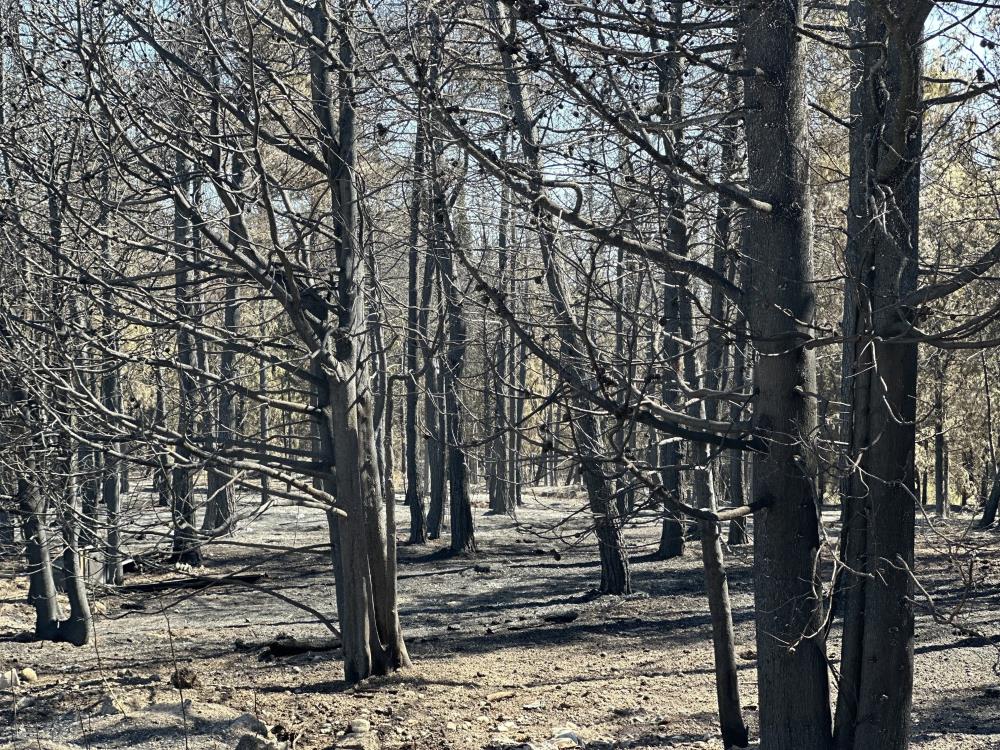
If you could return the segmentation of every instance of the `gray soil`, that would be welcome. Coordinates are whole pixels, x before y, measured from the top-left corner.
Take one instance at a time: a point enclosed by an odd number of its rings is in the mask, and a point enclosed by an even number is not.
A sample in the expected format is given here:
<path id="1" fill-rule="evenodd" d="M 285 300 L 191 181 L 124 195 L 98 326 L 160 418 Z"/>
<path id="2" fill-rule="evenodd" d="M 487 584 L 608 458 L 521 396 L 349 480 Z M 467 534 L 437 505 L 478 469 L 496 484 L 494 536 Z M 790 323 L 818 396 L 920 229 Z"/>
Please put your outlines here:
<path id="1" fill-rule="evenodd" d="M 628 532 L 634 551 L 632 574 L 636 594 L 626 597 L 593 597 L 599 573 L 579 496 L 567 490 L 530 494 L 516 521 L 475 510 L 480 554 L 473 559 L 446 556 L 439 541 L 423 547 L 399 546 L 400 611 L 414 668 L 347 689 L 337 651 L 266 659 L 266 644 L 282 635 L 318 640 L 332 636 L 314 615 L 272 595 L 276 593 L 333 618 L 334 597 L 324 514 L 308 509 L 280 508 L 243 525 L 234 538 L 209 548 L 203 576 L 253 569 L 267 574 L 259 583 L 163 593 L 97 593 L 97 641 L 86 647 L 28 641 L 33 612 L 25 603 L 26 581 L 7 568 L 0 582 L 0 669 L 33 667 L 39 679 L 0 694 L 0 745 L 36 748 L 234 748 L 256 717 L 303 749 L 336 747 L 352 720 L 368 720 L 372 739 L 385 748 L 476 750 L 519 746 L 558 747 L 557 735 L 575 735 L 592 747 L 653 748 L 722 748 L 716 734 L 710 627 L 695 541 L 680 560 L 658 561 L 651 556 L 658 530 L 653 516 Z M 1000 748 L 1000 554 L 1000 534 L 968 530 L 970 518 L 960 517 L 944 524 L 920 521 L 918 572 L 925 591 L 918 596 L 913 747 L 925 750 Z M 756 723 L 755 661 L 749 548 L 735 548 L 727 554 L 737 639 L 743 704 L 752 733 Z M 186 666 L 196 674 L 197 685 L 179 690 L 170 683 L 174 670 Z M 129 584 L 186 575 L 173 570 L 149 570 L 128 579 Z M 244 543 L 299 548 L 316 545 L 311 551 L 286 553 Z M 155 535 L 158 518 L 149 511 L 144 544 Z M 397 504 L 401 540 L 406 538 L 406 508 Z M 830 641 L 835 666 L 836 627 Z"/>

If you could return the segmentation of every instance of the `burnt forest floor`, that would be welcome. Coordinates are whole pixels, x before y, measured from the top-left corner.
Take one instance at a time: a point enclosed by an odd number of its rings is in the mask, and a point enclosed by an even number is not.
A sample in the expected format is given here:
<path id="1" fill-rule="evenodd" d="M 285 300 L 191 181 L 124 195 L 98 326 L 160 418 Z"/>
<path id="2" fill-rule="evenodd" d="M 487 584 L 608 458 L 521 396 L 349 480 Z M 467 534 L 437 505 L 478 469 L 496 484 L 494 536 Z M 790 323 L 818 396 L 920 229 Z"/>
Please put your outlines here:
<path id="1" fill-rule="evenodd" d="M 653 514 L 630 531 L 634 595 L 594 597 L 599 571 L 580 496 L 567 489 L 529 492 L 516 520 L 475 509 L 479 554 L 470 558 L 443 555 L 445 540 L 399 548 L 400 613 L 414 667 L 349 690 L 343 683 L 338 651 L 270 658 L 267 644 L 283 636 L 319 641 L 331 635 L 311 614 L 273 596 L 271 591 L 333 617 L 334 595 L 325 516 L 319 511 L 285 507 L 242 525 L 234 538 L 208 548 L 202 576 L 250 570 L 266 574 L 256 583 L 164 592 L 97 593 L 96 643 L 82 648 L 27 640 L 34 614 L 25 601 L 26 580 L 7 566 L 0 581 L 0 670 L 31 667 L 39 677 L 0 694 L 0 747 L 63 748 L 233 748 L 255 716 L 302 749 L 337 747 L 351 721 L 368 721 L 368 747 L 471 750 L 529 745 L 535 748 L 568 746 L 577 738 L 595 748 L 722 748 L 716 732 L 710 627 L 696 542 L 689 542 L 683 558 L 660 562 L 652 557 L 658 530 Z M 919 519 L 918 576 L 938 613 L 918 608 L 913 748 L 1000 749 L 1000 533 L 969 530 L 972 517 L 960 515 L 946 523 Z M 757 723 L 750 547 L 727 550 L 744 712 L 753 736 Z M 129 576 L 129 585 L 188 575 L 185 571 L 147 571 Z M 197 684 L 179 690 L 170 683 L 176 667 L 188 667 Z M 397 504 L 398 538 L 406 540 L 407 509 Z M 150 510 L 146 539 L 163 519 Z M 837 626 L 830 637 L 830 655 L 836 660 Z M 280 546 L 313 550 L 281 554 Z M 824 513 L 833 526 L 837 511 Z"/>

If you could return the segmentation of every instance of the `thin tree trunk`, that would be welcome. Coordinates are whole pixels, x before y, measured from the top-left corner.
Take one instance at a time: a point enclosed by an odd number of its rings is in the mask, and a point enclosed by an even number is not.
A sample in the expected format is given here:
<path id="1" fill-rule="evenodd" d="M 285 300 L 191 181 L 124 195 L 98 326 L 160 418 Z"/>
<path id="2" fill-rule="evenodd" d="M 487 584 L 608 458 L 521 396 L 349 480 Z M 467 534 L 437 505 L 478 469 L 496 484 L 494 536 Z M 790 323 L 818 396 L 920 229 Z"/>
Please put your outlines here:
<path id="1" fill-rule="evenodd" d="M 446 439 L 445 410 L 441 407 L 442 377 L 439 357 L 428 340 L 424 346 L 425 410 L 426 450 L 430 483 L 429 503 L 427 518 L 427 533 L 429 539 L 437 539 L 441 536 L 447 487 L 446 466 Z M 423 278 L 423 297 L 421 307 L 421 330 L 427 331 L 427 321 L 433 292 L 441 289 L 435 284 L 436 264 L 429 258 L 425 262 Z"/>
<path id="2" fill-rule="evenodd" d="M 574 308 L 558 264 L 556 238 L 550 219 L 536 209 L 535 214 L 545 279 L 555 315 L 563 373 L 576 395 L 573 399 L 579 407 L 578 413 L 569 420 L 582 476 L 595 526 L 601 564 L 600 593 L 623 594 L 631 592 L 629 565 L 620 521 L 614 501 L 614 488 L 604 469 L 605 453 L 599 425 L 585 394 L 598 388 L 586 366 L 586 352 L 581 344 L 579 326 L 574 316 Z M 535 117 L 526 99 L 519 72 L 511 52 L 516 34 L 514 20 L 502 17 L 497 0 L 487 0 L 487 14 L 495 29 L 507 42 L 500 50 L 514 123 L 518 130 L 522 153 L 532 174 L 541 182 L 542 166 L 534 127 Z"/>
<path id="3" fill-rule="evenodd" d="M 228 279 L 225 286 L 223 316 L 223 327 L 227 334 L 220 356 L 220 376 L 222 380 L 218 395 L 215 444 L 223 453 L 232 448 L 235 435 L 237 418 L 234 389 L 231 384 L 237 380 L 236 353 L 230 342 L 241 335 L 241 304 L 238 298 L 239 285 L 233 279 Z M 231 533 L 236 511 L 236 497 L 234 485 L 234 478 L 230 472 L 215 466 L 208 471 L 208 503 L 203 521 L 203 530 L 214 534 Z M 229 218 L 228 236 L 230 244 L 235 248 L 245 248 L 250 241 L 240 233 L 244 222 L 242 216 L 234 215 Z M 237 153 L 233 158 L 232 172 L 233 191 L 237 193 L 243 187 L 245 168 L 242 156 Z"/>
<path id="4" fill-rule="evenodd" d="M 407 329 L 404 346 L 405 392 L 405 423 L 404 427 L 405 453 L 405 500 L 410 516 L 409 544 L 422 544 L 427 541 L 428 531 L 423 491 L 420 483 L 418 431 L 417 417 L 419 393 L 418 386 L 418 348 L 426 335 L 426 314 L 418 305 L 419 244 L 422 207 L 425 199 L 425 178 L 423 174 L 425 161 L 424 124 L 418 123 L 414 149 L 412 190 L 409 219 L 408 260 Z"/>
<path id="5" fill-rule="evenodd" d="M 948 495 L 947 441 L 944 428 L 944 401 L 943 397 L 944 385 L 944 366 L 941 365 L 935 385 L 935 399 L 934 403 L 935 421 L 934 444 L 935 492 L 935 507 L 937 515 L 941 518 L 946 519 L 950 516 L 950 503 Z"/>
<path id="6" fill-rule="evenodd" d="M 201 565 L 201 554 L 198 544 L 193 493 L 193 470 L 183 461 L 173 467 L 170 481 L 172 517 L 173 521 L 171 560 L 176 563 Z M 193 437 L 196 384 L 191 373 L 194 364 L 195 342 L 186 327 L 179 327 L 177 334 L 177 360 L 181 366 L 177 372 L 179 391 L 177 432 L 189 439 Z M 173 240 L 176 257 L 175 266 L 176 310 L 178 318 L 184 322 L 190 322 L 193 310 L 189 274 L 189 248 L 192 227 L 178 200 L 174 211 Z M 176 179 L 189 191 L 191 183 L 188 163 L 182 154 L 178 151 L 175 168 Z"/>
<path id="7" fill-rule="evenodd" d="M 450 200 L 457 200 L 446 195 L 436 155 L 436 145 L 433 138 L 428 145 L 435 158 L 432 168 L 432 238 L 435 258 L 442 280 L 447 331 L 446 364 L 443 372 L 448 453 L 448 477 L 451 523 L 450 548 L 453 553 L 476 553 L 476 545 L 469 488 L 468 469 L 464 433 L 464 418 L 460 409 L 458 390 L 463 372 L 467 346 L 467 325 L 462 307 L 461 295 L 454 267 L 452 243 L 462 241 L 458 229 L 451 224 Z M 436 12 L 431 11 L 432 35 L 437 33 L 438 20 Z"/>

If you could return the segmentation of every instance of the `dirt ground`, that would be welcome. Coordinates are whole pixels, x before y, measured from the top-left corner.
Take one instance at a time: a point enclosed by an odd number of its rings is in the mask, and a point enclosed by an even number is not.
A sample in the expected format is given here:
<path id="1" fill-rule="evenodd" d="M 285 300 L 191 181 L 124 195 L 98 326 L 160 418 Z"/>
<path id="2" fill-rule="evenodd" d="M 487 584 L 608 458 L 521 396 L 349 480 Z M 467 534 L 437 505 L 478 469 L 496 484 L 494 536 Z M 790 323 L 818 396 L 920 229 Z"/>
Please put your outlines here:
<path id="1" fill-rule="evenodd" d="M 285 507 L 242 527 L 232 542 L 211 547 L 203 574 L 216 575 L 252 567 L 268 576 L 252 587 L 228 585 L 201 590 L 99 596 L 95 644 L 84 648 L 26 641 L 34 616 L 24 601 L 27 583 L 6 570 L 0 585 L 0 669 L 31 667 L 39 679 L 0 694 L 0 747 L 63 748 L 233 748 L 257 717 L 303 750 L 349 744 L 349 723 L 369 722 L 368 747 L 467 750 L 529 746 L 538 750 L 584 744 L 594 748 L 722 748 L 716 733 L 710 628 L 695 542 L 680 560 L 658 561 L 649 556 L 657 534 L 655 518 L 629 531 L 635 594 L 625 597 L 593 597 L 599 572 L 584 513 L 552 532 L 558 520 L 582 508 L 582 500 L 567 491 L 530 493 L 516 520 L 476 513 L 480 554 L 473 559 L 446 557 L 439 544 L 400 548 L 399 582 L 401 615 L 414 668 L 350 689 L 344 687 L 338 652 L 267 659 L 265 645 L 280 635 L 317 639 L 330 635 L 314 616 L 265 592 L 271 590 L 333 617 L 335 592 L 325 549 L 289 554 L 236 543 L 304 547 L 328 542 L 322 513 Z M 923 750 L 994 750 L 1000 747 L 1000 534 L 968 530 L 969 517 L 957 517 L 943 526 L 921 521 L 918 571 L 927 593 L 939 607 L 937 619 L 922 608 L 918 617 L 913 747 Z M 744 712 L 753 734 L 756 727 L 756 691 L 749 548 L 736 548 L 728 553 Z M 175 669 L 185 665 L 195 672 L 197 685 L 179 690 L 170 683 Z M 182 575 L 173 571 L 130 576 L 129 583 Z M 402 528 L 407 510 L 396 506 Z M 943 621 L 957 608 L 956 623 Z"/>

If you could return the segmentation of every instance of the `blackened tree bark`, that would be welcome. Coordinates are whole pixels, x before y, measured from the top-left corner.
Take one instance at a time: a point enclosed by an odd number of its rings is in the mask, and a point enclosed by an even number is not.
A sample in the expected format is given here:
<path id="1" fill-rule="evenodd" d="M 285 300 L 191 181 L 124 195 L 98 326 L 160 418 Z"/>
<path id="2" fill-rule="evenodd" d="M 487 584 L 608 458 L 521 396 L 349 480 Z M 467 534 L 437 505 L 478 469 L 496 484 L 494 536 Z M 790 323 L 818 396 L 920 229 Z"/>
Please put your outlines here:
<path id="1" fill-rule="evenodd" d="M 124 577 L 122 562 L 120 531 L 120 517 L 122 486 L 120 475 L 127 472 L 127 468 L 120 460 L 121 444 L 113 440 L 100 457 L 100 487 L 102 500 L 106 511 L 107 541 L 104 550 L 104 581 L 112 585 L 122 585 Z M 110 359 L 104 365 L 100 384 L 102 405 L 111 412 L 118 413 L 122 410 L 120 375 L 120 364 Z M 117 349 L 118 337 L 114 328 L 112 287 L 108 283 L 102 295 L 102 323 L 112 348 Z M 110 213 L 110 168 L 106 168 L 101 175 L 101 193 L 102 199 L 97 224 L 102 229 L 106 227 Z M 101 253 L 105 268 L 106 277 L 110 277 L 114 264 L 111 255 L 111 240 L 106 235 L 101 241 Z M 110 134 L 105 130 L 102 135 L 106 141 L 110 140 Z"/>
<path id="2" fill-rule="evenodd" d="M 851 203 L 860 212 L 854 289 L 857 298 L 852 449 L 857 452 L 858 472 L 851 484 L 848 566 L 866 575 L 851 583 L 845 622 L 835 736 L 837 748 L 903 750 L 909 746 L 913 659 L 912 577 L 915 506 L 918 500 L 914 462 L 918 344 L 912 336 L 915 313 L 902 302 L 917 289 L 919 187 L 922 109 L 922 26 L 932 5 L 919 0 L 864 5 L 864 43 L 861 55 L 861 93 L 852 126 L 867 134 L 863 157 L 852 161 L 851 180 L 864 199 Z"/>
<path id="3" fill-rule="evenodd" d="M 743 392 L 747 379 L 745 318 L 737 310 L 736 333 L 732 349 L 732 390 L 738 393 Z M 730 504 L 735 506 L 746 505 L 746 486 L 745 471 L 747 462 L 743 451 L 732 450 L 729 457 L 729 486 Z M 745 516 L 734 520 L 729 523 L 728 544 L 733 545 L 744 545 L 749 541 Z M 730 419 L 735 423 L 744 418 L 743 405 L 735 403 L 730 406 Z"/>
<path id="4" fill-rule="evenodd" d="M 995 524 L 998 511 L 1000 507 L 1000 471 L 994 471 L 993 479 L 989 493 L 987 496 L 984 504 L 983 513 L 979 523 L 980 528 L 990 528 Z"/>
<path id="5" fill-rule="evenodd" d="M 93 622 L 86 583 L 86 573 L 79 544 L 78 509 L 79 498 L 76 474 L 76 460 L 77 452 L 67 434 L 62 440 L 61 468 L 66 472 L 60 479 L 62 495 L 60 506 L 61 523 L 64 545 L 62 558 L 65 587 L 69 605 L 68 618 L 58 624 L 58 639 L 80 647 L 87 644 L 93 639 Z"/>
<path id="6" fill-rule="evenodd" d="M 493 430 L 499 433 L 491 443 L 492 455 L 495 462 L 494 481 L 490 493 L 490 509 L 492 513 L 512 515 L 517 511 L 517 493 L 516 460 L 514 456 L 514 443 L 517 427 L 511 429 L 510 422 L 513 410 L 507 381 L 514 368 L 512 357 L 514 346 L 506 321 L 500 320 L 497 339 L 495 360 L 493 396 Z M 498 286 L 505 293 L 510 293 L 512 259 L 509 250 L 510 203 L 509 188 L 504 184 L 501 188 L 498 234 Z"/>
<path id="7" fill-rule="evenodd" d="M 464 437 L 464 421 L 458 392 L 464 367 L 467 344 L 467 326 L 454 261 L 453 242 L 462 241 L 452 223 L 451 210 L 460 193 L 448 194 L 443 173 L 443 147 L 436 137 L 430 137 L 427 144 L 431 159 L 430 231 L 434 260 L 440 276 L 444 307 L 446 337 L 444 366 L 442 373 L 445 430 L 443 436 L 446 440 L 449 504 L 451 521 L 450 548 L 453 553 L 475 553 L 476 546 L 469 488 L 469 470 Z M 433 50 L 438 55 L 443 41 L 438 13 L 432 10 L 428 18 Z M 428 85 L 434 85 L 436 77 Z"/>
<path id="8" fill-rule="evenodd" d="M 23 472 L 17 481 L 17 499 L 22 522 L 29 576 L 29 602 L 33 605 L 36 617 L 34 633 L 36 638 L 42 640 L 57 640 L 60 616 L 53 573 L 44 498 L 39 491 L 33 446 L 29 446 L 22 460 Z"/>
<path id="9" fill-rule="evenodd" d="M 233 447 L 238 418 L 233 384 L 238 376 L 236 364 L 236 352 L 230 342 L 237 339 L 241 333 L 241 303 L 239 299 L 239 285 L 234 279 L 228 279 L 224 290 L 223 327 L 227 334 L 220 355 L 220 373 L 221 381 L 218 397 L 214 442 L 220 451 L 225 452 Z M 216 534 L 231 532 L 236 510 L 236 499 L 233 476 L 221 467 L 211 466 L 208 472 L 208 501 L 203 522 L 203 530 Z M 229 218 L 228 239 L 233 247 L 241 250 L 248 245 L 248 238 L 241 236 L 244 223 L 242 216 L 234 215 Z M 238 194 L 243 185 L 245 172 L 243 157 L 238 152 L 233 155 L 232 174 L 233 193 Z"/>
<path id="10" fill-rule="evenodd" d="M 595 527 L 601 564 L 600 593 L 623 594 L 631 592 L 629 564 L 620 520 L 614 500 L 614 486 L 604 470 L 605 451 L 597 418 L 584 394 L 597 390 L 596 378 L 586 368 L 587 355 L 582 345 L 580 329 L 573 312 L 573 305 L 558 262 L 556 233 L 551 218 L 536 208 L 535 215 L 546 284 L 552 303 L 560 345 L 560 360 L 580 411 L 570 418 L 573 440 Z M 515 126 L 518 131 L 522 154 L 533 180 L 542 185 L 542 166 L 535 129 L 536 118 L 527 100 L 519 71 L 512 54 L 517 37 L 515 20 L 502 17 L 497 0 L 488 0 L 486 7 L 489 19 L 500 37 L 499 49 Z"/>
<path id="11" fill-rule="evenodd" d="M 182 460 L 172 467 L 170 482 L 170 493 L 173 525 L 171 561 L 178 563 L 201 565 L 201 555 L 195 522 L 193 470 Z M 197 384 L 192 373 L 194 369 L 195 341 L 186 325 L 177 328 L 178 391 L 177 432 L 189 440 L 193 438 Z M 178 319 L 185 322 L 190 321 L 194 305 L 190 283 L 190 254 L 191 224 L 184 205 L 179 200 L 175 204 L 173 224 L 173 240 L 175 255 L 175 278 L 176 312 Z M 189 163 L 179 151 L 175 161 L 175 177 L 186 196 L 190 195 L 191 180 Z"/>
<path id="12" fill-rule="evenodd" d="M 946 369 L 944 362 L 939 361 L 934 384 L 934 464 L 935 486 L 935 509 L 938 516 L 944 519 L 949 518 L 950 510 L 947 454 L 947 440 L 944 423 L 945 419 L 944 388 L 945 373 Z"/>
<path id="13" fill-rule="evenodd" d="M 431 301 L 441 294 L 440 286 L 436 281 L 438 276 L 436 260 L 431 256 L 424 261 L 423 291 L 418 319 L 418 334 L 422 343 L 425 392 L 425 449 L 429 478 L 429 500 L 427 518 L 427 534 L 429 539 L 439 539 L 442 529 L 447 488 L 446 468 L 447 464 L 445 411 L 443 407 L 441 362 L 437 352 L 438 342 L 431 342 L 428 337 L 428 324 Z"/>
<path id="14" fill-rule="evenodd" d="M 458 395 L 467 350 L 467 325 L 463 309 L 462 298 L 454 265 L 454 250 L 452 244 L 463 240 L 452 223 L 451 209 L 459 194 L 447 195 L 442 172 L 441 156 L 436 139 L 431 139 L 428 145 L 434 160 L 432 166 L 431 212 L 433 253 L 440 273 L 444 298 L 447 336 L 445 366 L 443 374 L 448 458 L 448 480 L 451 523 L 450 536 L 450 550 L 455 553 L 475 553 L 476 546 L 469 488 L 468 470 L 464 432 L 464 420 Z M 436 36 L 438 24 L 436 13 L 431 12 L 432 34 Z"/>
<path id="15" fill-rule="evenodd" d="M 420 310 L 418 306 L 419 246 L 422 208 L 425 198 L 425 178 L 423 174 L 425 167 L 425 131 L 423 123 L 418 123 L 413 159 L 413 175 L 409 211 L 407 318 L 407 328 L 404 346 L 405 367 L 405 415 L 404 419 L 405 465 L 405 501 L 410 513 L 409 544 L 424 544 L 427 540 L 427 524 L 424 500 L 420 479 L 418 426 L 417 422 L 419 393 L 418 375 L 418 352 L 421 337 L 426 333 L 420 329 Z"/>
<path id="16" fill-rule="evenodd" d="M 663 330 L 663 354 L 666 364 L 661 395 L 665 404 L 677 404 L 680 394 L 677 378 L 683 359 L 680 342 L 682 338 L 682 298 L 687 281 L 684 276 L 667 270 L 664 277 L 662 322 Z M 681 78 L 682 74 L 682 60 L 678 54 L 667 54 L 657 58 L 658 92 L 665 122 L 680 122 L 682 102 Z M 672 170 L 667 181 L 666 221 L 667 225 L 667 239 L 672 252 L 685 255 L 688 250 L 688 235 L 684 212 L 684 195 L 676 173 Z M 683 460 L 682 443 L 672 437 L 661 444 L 659 460 L 662 483 L 668 498 L 678 501 L 682 499 L 683 479 L 679 467 Z M 668 559 L 682 555 L 685 542 L 684 520 L 666 505 L 658 548 L 658 557 Z M 676 156 L 683 132 L 677 127 L 664 134 L 660 141 L 670 157 Z M 672 2 L 670 6 L 672 22 L 682 12 L 683 4 Z M 673 30 L 668 37 L 669 52 L 673 52 L 677 44 L 678 30 Z M 653 36 L 650 41 L 654 50 L 661 48 L 658 36 Z"/>
<path id="17" fill-rule="evenodd" d="M 746 218 L 744 246 L 752 276 L 746 303 L 749 334 L 758 352 L 754 381 L 753 416 L 756 428 L 767 441 L 767 452 L 754 456 L 752 488 L 754 512 L 754 578 L 761 745 L 769 750 L 828 749 L 831 743 L 831 721 L 823 629 L 822 594 L 817 576 L 819 545 L 819 514 L 815 494 L 815 461 L 808 446 L 816 425 L 816 367 L 814 353 L 802 345 L 810 337 L 814 310 L 812 234 L 805 96 L 805 44 L 797 29 L 802 24 L 802 3 L 794 0 L 784 3 L 764 3 L 742 6 L 746 68 L 755 72 L 744 81 L 749 188 L 753 197 L 770 205 L 769 210 L 751 210 Z"/>
<path id="18" fill-rule="evenodd" d="M 378 470 L 373 417 L 373 396 L 363 344 L 366 339 L 366 316 L 363 292 L 365 268 L 359 229 L 359 200 L 356 189 L 355 49 L 350 30 L 354 27 L 350 0 L 332 6 L 324 0 L 318 0 L 309 13 L 314 46 L 310 60 L 310 77 L 314 111 L 329 184 L 335 233 L 334 252 L 337 304 L 332 310 L 337 324 L 324 353 L 324 371 L 329 399 L 329 422 L 336 464 L 336 495 L 346 515 L 336 523 L 340 560 L 337 588 L 341 601 L 340 625 L 343 643 L 345 678 L 354 683 L 374 674 L 383 674 L 410 664 L 399 621 L 396 591 L 394 503 L 386 501 Z M 328 50 L 336 50 L 337 67 L 329 65 Z"/>

